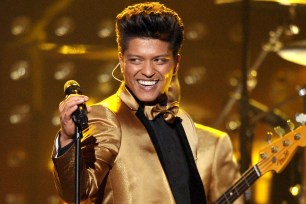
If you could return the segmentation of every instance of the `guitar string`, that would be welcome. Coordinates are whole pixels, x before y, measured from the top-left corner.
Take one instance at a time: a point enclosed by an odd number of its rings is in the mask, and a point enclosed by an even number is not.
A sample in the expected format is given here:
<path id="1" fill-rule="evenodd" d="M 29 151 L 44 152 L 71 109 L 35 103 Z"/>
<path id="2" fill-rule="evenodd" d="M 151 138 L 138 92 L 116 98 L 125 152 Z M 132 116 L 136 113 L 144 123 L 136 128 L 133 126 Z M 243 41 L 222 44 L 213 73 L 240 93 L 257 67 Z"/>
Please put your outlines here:
<path id="1" fill-rule="evenodd" d="M 267 159 L 263 160 L 261 161 L 263 162 L 259 162 L 257 166 L 261 167 L 261 169 L 265 168 L 269 165 L 271 164 L 269 163 L 273 161 L 270 161 L 274 158 L 272 157 L 275 157 L 275 154 L 271 154 Z M 284 151 L 289 151 L 290 149 L 290 152 L 292 148 L 296 149 L 296 145 L 294 141 L 291 145 L 286 148 L 282 148 L 282 149 L 278 151 L 278 154 L 283 154 L 286 152 Z M 274 162 L 278 162 L 278 160 L 277 160 Z M 252 179 L 253 179 L 255 178 L 249 177 Z"/>
<path id="2" fill-rule="evenodd" d="M 275 157 L 272 153 L 267 159 L 264 160 L 260 160 L 262 161 L 258 163 L 257 166 L 264 168 L 265 168 L 269 165 L 270 165 L 271 160 L 274 156 Z M 285 152 L 283 151 L 290 150 L 293 148 L 296 149 L 296 146 L 294 141 L 291 145 L 286 148 L 282 148 L 278 153 L 278 154 L 282 154 Z M 247 177 L 253 180 L 253 179 L 257 180 L 252 176 L 259 177 L 256 175 L 252 175 L 249 177 Z M 274 161 L 276 162 L 279 160 Z M 242 187 L 244 187 L 243 185 Z M 241 190 L 240 188 L 239 190 Z"/>
<path id="3" fill-rule="evenodd" d="M 253 179 L 248 183 L 252 184 L 258 177 L 255 170 L 254 171 L 254 166 L 251 168 L 243 174 L 243 176 L 237 181 L 235 185 L 226 191 L 223 196 L 216 201 L 216 204 L 219 204 L 232 202 L 238 198 L 245 190 L 249 188 L 250 184 L 246 186 L 246 178 Z M 234 196 L 229 196 L 231 197 L 225 196 L 228 194 L 235 189 L 235 194 L 233 193 Z M 255 178 L 254 176 L 255 174 Z"/>
<path id="4" fill-rule="evenodd" d="M 235 189 L 236 194 L 236 198 L 238 197 L 241 190 L 241 189 L 245 188 L 245 178 L 252 177 L 254 177 L 249 175 L 253 175 L 255 171 L 254 170 L 254 165 L 253 167 L 247 170 L 239 179 L 234 185 L 234 186 L 227 190 L 222 197 L 218 199 L 216 203 L 223 203 L 223 201 L 227 203 L 229 202 L 227 201 L 234 199 L 234 198 L 232 195 L 231 197 L 225 196 Z M 238 193 L 237 192 L 238 190 Z"/>
<path id="5" fill-rule="evenodd" d="M 224 193 L 224 196 L 221 197 L 221 199 L 218 199 L 218 204 L 223 204 L 219 202 L 225 201 L 225 203 L 228 203 L 228 201 L 232 202 L 238 198 L 244 191 L 241 191 L 242 189 L 248 189 L 250 185 L 248 185 L 248 183 L 246 188 L 245 184 L 244 184 L 247 178 L 252 180 L 249 181 L 251 185 L 254 181 L 255 181 L 260 177 L 263 175 L 258 176 L 255 169 L 257 165 L 258 167 L 263 166 L 261 167 L 266 168 L 268 163 L 272 162 L 268 159 L 272 159 L 274 156 L 272 153 L 267 159 L 263 160 L 262 160 L 255 165 L 244 173 L 241 177 L 236 183 L 236 184 Z M 234 189 L 241 193 L 239 196 L 233 197 L 235 196 L 227 197 L 226 198 L 226 194 L 228 194 Z M 294 147 L 293 142 L 291 145 L 286 148 L 282 148 L 278 153 L 279 154 L 283 153 L 284 151 L 289 149 L 289 150 L 293 147 Z"/>

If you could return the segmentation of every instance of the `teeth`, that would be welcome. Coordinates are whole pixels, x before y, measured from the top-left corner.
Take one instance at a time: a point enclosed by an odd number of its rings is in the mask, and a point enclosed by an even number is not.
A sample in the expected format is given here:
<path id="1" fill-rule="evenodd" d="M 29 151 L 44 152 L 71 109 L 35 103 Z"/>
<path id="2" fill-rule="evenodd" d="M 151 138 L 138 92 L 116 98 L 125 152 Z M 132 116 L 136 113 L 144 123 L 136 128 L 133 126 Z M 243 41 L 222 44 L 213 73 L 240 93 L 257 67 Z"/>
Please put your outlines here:
<path id="1" fill-rule="evenodd" d="M 139 83 L 142 85 L 147 86 L 151 86 L 156 84 L 158 82 L 155 80 L 151 81 L 143 80 L 138 80 L 138 84 Z"/>

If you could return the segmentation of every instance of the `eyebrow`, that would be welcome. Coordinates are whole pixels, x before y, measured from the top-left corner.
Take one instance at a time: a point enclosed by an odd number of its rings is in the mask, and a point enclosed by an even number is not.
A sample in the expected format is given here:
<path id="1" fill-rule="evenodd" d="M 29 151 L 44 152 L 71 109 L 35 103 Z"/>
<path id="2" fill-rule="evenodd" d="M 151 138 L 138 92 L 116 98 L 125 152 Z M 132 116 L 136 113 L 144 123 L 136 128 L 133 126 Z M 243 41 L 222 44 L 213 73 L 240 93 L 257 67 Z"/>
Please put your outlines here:
<path id="1" fill-rule="evenodd" d="M 171 54 L 162 54 L 160 55 L 155 56 L 152 58 L 165 57 L 170 57 L 173 55 Z M 135 54 L 127 54 L 126 57 L 138 57 L 143 58 L 143 56 Z"/>

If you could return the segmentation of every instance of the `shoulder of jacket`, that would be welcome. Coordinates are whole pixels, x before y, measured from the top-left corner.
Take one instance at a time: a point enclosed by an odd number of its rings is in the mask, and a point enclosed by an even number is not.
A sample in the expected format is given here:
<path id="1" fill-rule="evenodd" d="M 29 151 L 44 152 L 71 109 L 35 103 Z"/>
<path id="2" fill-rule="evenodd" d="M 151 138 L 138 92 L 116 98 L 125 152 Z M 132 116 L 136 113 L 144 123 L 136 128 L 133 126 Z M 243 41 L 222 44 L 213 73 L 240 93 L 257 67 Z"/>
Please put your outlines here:
<path id="1" fill-rule="evenodd" d="M 207 126 L 197 123 L 195 123 L 195 127 L 198 137 L 215 138 L 217 140 L 229 137 L 227 133 L 217 129 Z"/>

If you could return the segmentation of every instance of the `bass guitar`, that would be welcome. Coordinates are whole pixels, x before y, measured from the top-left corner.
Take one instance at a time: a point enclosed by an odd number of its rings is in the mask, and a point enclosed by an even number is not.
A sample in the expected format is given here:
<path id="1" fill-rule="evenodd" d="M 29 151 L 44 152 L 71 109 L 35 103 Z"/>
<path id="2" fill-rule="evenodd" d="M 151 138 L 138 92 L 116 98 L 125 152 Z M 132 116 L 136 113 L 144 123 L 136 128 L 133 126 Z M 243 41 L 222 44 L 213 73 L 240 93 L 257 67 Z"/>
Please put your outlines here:
<path id="1" fill-rule="evenodd" d="M 227 190 L 224 194 L 215 201 L 215 204 L 231 204 L 242 194 L 258 179 L 263 175 L 269 171 L 273 171 L 277 173 L 281 172 L 288 164 L 296 152 L 298 147 L 306 147 L 306 127 L 304 126 L 304 122 L 302 122 L 303 126 L 299 126 L 298 128 L 294 129 L 293 123 L 289 122 L 288 123 L 291 131 L 287 134 L 278 139 L 274 142 L 261 149 L 259 153 L 260 161 L 256 164 L 250 168 L 236 181 L 234 185 Z M 275 128 L 278 133 L 279 130 L 280 134 L 284 131 L 279 127 Z"/>

